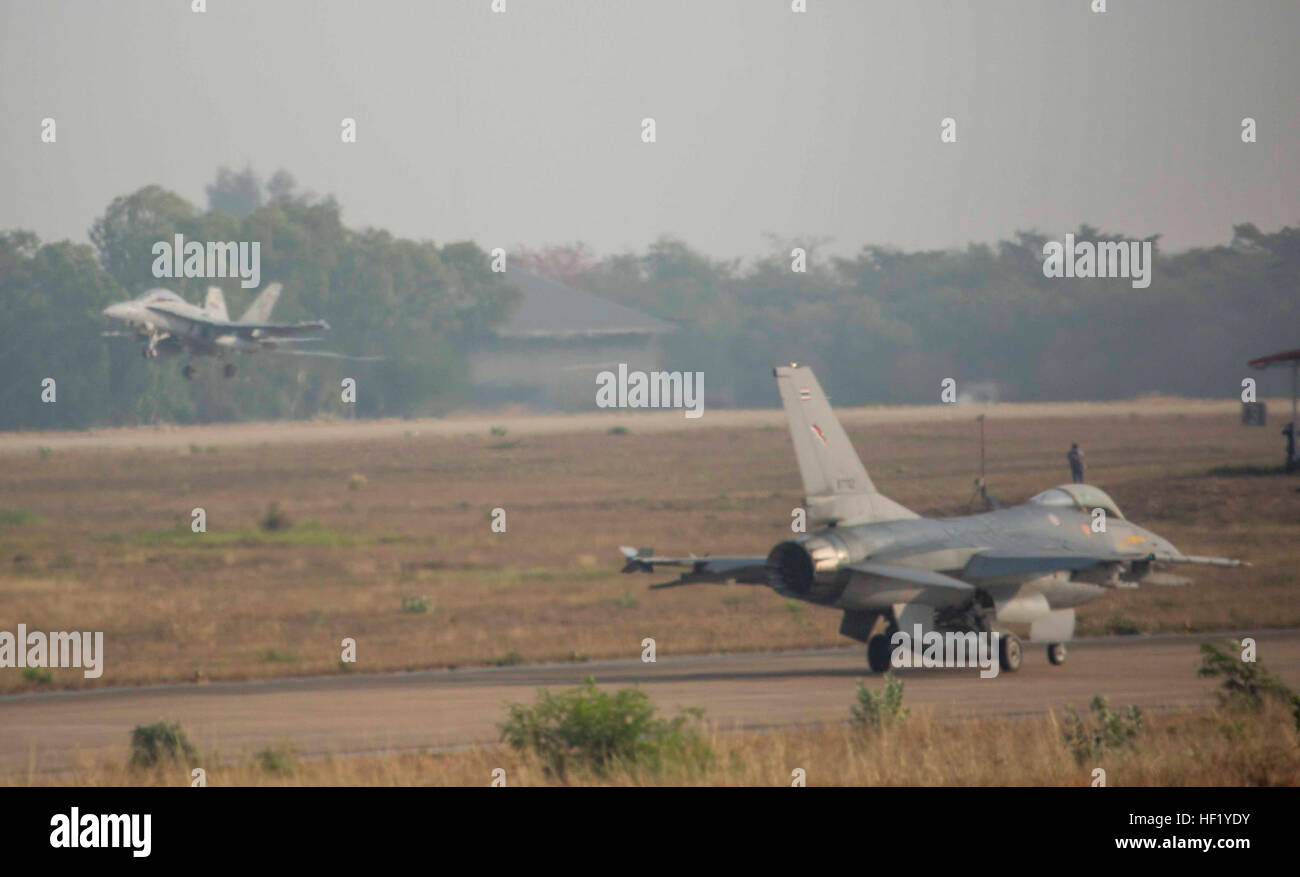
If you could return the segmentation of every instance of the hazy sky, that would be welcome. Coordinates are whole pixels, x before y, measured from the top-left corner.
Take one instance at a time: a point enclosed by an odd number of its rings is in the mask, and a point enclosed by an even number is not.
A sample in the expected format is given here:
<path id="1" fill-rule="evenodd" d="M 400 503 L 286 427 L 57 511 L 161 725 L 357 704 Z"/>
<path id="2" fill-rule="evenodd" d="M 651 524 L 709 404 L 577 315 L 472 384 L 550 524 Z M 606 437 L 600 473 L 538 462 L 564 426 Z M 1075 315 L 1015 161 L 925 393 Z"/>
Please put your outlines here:
<path id="1" fill-rule="evenodd" d="M 112 198 L 155 182 L 205 207 L 204 189 L 219 165 L 290 170 L 303 188 L 337 196 L 350 227 L 380 226 L 407 237 L 510 247 L 584 241 L 599 253 L 641 248 L 663 233 L 675 235 L 719 258 L 766 252 L 768 235 L 828 237 L 839 253 L 873 242 L 911 249 L 961 246 L 1034 228 L 1057 238 L 1081 222 L 1132 235 L 1162 234 L 1170 249 L 1225 242 L 1234 222 L 1252 221 L 1268 231 L 1300 220 L 1300 115 L 1296 107 L 1300 1 L 1109 0 L 1106 14 L 1091 13 L 1089 0 L 938 2 L 808 0 L 807 14 L 792 14 L 789 0 L 508 0 L 505 15 L 490 12 L 490 0 L 209 1 L 206 14 L 191 13 L 188 0 L 114 0 L 107 2 L 0 0 L 0 228 L 29 227 L 45 239 L 81 239 Z M 940 144 L 940 119 L 956 118 L 957 143 Z M 1241 118 L 1257 119 L 1258 143 L 1241 143 Z M 358 120 L 358 143 L 340 142 L 342 118 Z M 44 117 L 57 119 L 57 144 L 39 142 Z M 642 118 L 656 119 L 658 143 L 641 143 Z"/>

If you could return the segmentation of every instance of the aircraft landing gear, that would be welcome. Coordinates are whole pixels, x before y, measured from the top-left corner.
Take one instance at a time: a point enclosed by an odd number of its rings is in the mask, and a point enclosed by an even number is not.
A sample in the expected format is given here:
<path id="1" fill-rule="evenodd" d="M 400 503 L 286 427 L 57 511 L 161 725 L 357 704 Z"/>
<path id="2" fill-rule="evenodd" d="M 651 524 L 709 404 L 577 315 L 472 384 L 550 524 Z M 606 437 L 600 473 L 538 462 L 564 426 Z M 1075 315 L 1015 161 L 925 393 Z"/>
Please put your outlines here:
<path id="1" fill-rule="evenodd" d="M 1020 669 L 1023 656 L 1021 642 L 1017 636 L 1011 633 L 1003 632 L 999 638 L 999 662 L 1002 670 L 1008 672 L 1015 672 Z"/>
<path id="2" fill-rule="evenodd" d="M 890 658 L 892 650 L 889 637 L 884 634 L 877 634 L 869 640 L 867 650 L 867 659 L 870 670 L 874 673 L 886 673 L 890 668 Z"/>
<path id="3" fill-rule="evenodd" d="M 1047 647 L 1047 655 L 1049 662 L 1053 665 L 1060 665 L 1065 662 L 1067 654 L 1067 649 L 1065 643 L 1050 643 Z"/>
<path id="4" fill-rule="evenodd" d="M 228 379 L 233 377 L 236 372 L 236 366 L 232 363 L 226 363 L 223 367 L 222 372 L 223 376 Z"/>
<path id="5" fill-rule="evenodd" d="M 195 369 L 192 365 L 187 363 L 182 367 L 182 375 L 187 380 L 192 380 L 195 374 Z"/>

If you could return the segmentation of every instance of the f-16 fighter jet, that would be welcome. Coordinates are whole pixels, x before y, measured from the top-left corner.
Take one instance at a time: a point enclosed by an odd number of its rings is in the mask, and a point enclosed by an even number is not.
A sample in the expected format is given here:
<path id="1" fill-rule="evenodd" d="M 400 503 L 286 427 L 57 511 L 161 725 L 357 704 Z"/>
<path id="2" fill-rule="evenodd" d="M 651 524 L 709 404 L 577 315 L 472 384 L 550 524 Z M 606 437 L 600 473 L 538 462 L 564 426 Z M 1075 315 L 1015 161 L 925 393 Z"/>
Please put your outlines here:
<path id="1" fill-rule="evenodd" d="M 1029 624 L 1032 641 L 1045 642 L 1049 662 L 1063 664 L 1075 624 L 1075 607 L 1103 597 L 1112 590 L 1137 588 L 1141 584 L 1179 585 L 1191 582 L 1159 569 L 1168 565 L 1242 566 L 1240 560 L 1186 555 L 1160 536 L 1127 520 L 1106 492 L 1086 484 L 1066 484 L 1043 491 L 1022 504 L 969 516 L 927 520 L 878 492 L 810 368 L 792 365 L 774 370 L 806 495 L 807 533 L 775 545 L 766 557 L 661 557 L 649 549 L 622 548 L 626 572 L 652 572 L 656 566 L 686 567 L 679 579 L 653 588 L 708 581 L 765 584 L 785 597 L 842 610 L 841 634 L 867 644 L 867 662 L 874 673 L 889 670 L 895 632 L 990 633 L 997 623 Z M 997 637 L 1000 668 L 1015 672 L 1022 664 L 1022 643 L 1016 635 L 1003 632 Z M 881 619 L 886 631 L 871 635 Z"/>
<path id="2" fill-rule="evenodd" d="M 355 357 L 330 352 L 295 349 L 293 344 L 318 340 L 331 327 L 323 320 L 292 323 L 268 323 L 270 313 L 280 294 L 281 284 L 269 285 L 252 303 L 238 322 L 229 320 L 222 291 L 216 287 L 209 287 L 204 306 L 191 305 L 175 293 L 161 288 L 151 289 L 134 299 L 113 304 L 104 309 L 103 315 L 125 325 L 125 331 L 106 332 L 105 335 L 125 335 L 143 339 L 142 356 L 152 360 L 160 355 L 213 356 L 224 359 L 234 352 L 264 352 L 285 355 L 361 360 L 371 360 L 375 357 Z M 188 380 L 194 376 L 194 367 L 188 360 L 181 371 Z M 234 363 L 226 362 L 223 367 L 224 377 L 232 377 L 236 370 Z"/>

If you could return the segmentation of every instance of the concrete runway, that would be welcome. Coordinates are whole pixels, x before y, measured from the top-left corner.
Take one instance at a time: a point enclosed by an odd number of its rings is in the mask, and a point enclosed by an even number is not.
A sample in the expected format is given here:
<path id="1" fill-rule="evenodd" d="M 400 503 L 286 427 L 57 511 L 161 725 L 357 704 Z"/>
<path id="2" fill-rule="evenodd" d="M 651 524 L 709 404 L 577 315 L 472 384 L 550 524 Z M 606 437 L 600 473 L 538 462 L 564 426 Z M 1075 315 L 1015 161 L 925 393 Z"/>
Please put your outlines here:
<path id="1" fill-rule="evenodd" d="M 163 718 L 180 721 L 199 750 L 217 749 L 225 757 L 251 753 L 270 744 L 293 743 L 304 756 L 447 747 L 496 741 L 505 701 L 532 702 L 538 687 L 571 687 L 590 674 L 603 686 L 640 685 L 666 715 L 683 706 L 700 706 L 721 731 L 846 721 L 858 679 L 866 678 L 864 650 L 853 648 L 814 651 L 671 657 L 646 665 L 637 660 L 242 682 L 109 689 L 0 697 L 0 776 L 15 778 L 33 772 L 60 771 L 82 757 L 127 758 L 131 728 Z M 1106 637 L 1072 642 L 1066 665 L 1050 667 L 1042 647 L 1027 645 L 1022 671 L 983 681 L 976 670 L 904 670 L 906 704 L 955 713 L 1012 716 L 1040 713 L 1069 704 L 1082 710 L 1096 693 L 1108 696 L 1113 707 L 1135 704 L 1151 711 L 1212 706 L 1218 681 L 1196 677 L 1199 643 L 1229 635 Z M 1259 659 L 1293 688 L 1300 688 L 1300 630 L 1257 633 Z"/>

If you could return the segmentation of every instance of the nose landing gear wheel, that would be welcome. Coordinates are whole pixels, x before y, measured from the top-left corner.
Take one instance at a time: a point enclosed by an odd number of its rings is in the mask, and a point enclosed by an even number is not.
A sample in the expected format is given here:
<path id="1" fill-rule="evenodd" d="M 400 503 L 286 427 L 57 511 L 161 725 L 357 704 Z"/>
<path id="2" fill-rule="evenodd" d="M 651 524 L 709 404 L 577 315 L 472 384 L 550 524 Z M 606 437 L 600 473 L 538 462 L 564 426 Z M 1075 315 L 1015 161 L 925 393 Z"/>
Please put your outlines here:
<path id="1" fill-rule="evenodd" d="M 1065 644 L 1061 643 L 1052 643 L 1047 645 L 1047 655 L 1049 662 L 1053 665 L 1061 665 L 1066 661 L 1067 651 Z"/>
<path id="2" fill-rule="evenodd" d="M 999 639 L 999 662 L 1002 670 L 1008 672 L 1015 672 L 1020 669 L 1023 657 L 1021 641 L 1012 633 L 1002 633 Z"/>

